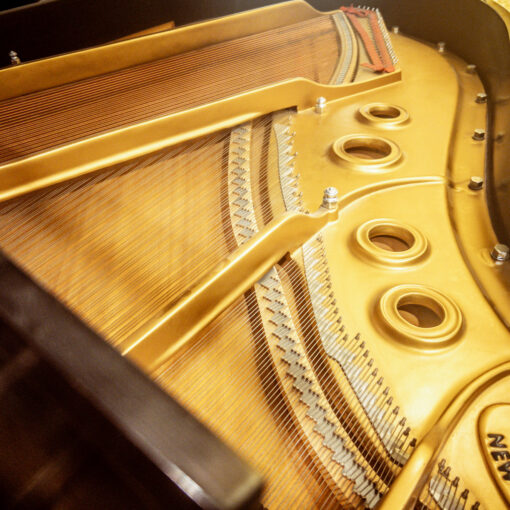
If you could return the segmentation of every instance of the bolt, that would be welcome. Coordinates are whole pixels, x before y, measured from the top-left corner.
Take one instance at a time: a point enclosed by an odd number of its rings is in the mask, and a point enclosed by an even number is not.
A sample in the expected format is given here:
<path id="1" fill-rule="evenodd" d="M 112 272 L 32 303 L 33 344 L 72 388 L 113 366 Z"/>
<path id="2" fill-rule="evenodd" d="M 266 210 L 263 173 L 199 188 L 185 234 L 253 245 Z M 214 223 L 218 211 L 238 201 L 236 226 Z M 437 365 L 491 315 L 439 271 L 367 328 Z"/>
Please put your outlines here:
<path id="1" fill-rule="evenodd" d="M 510 255 L 510 249 L 507 245 L 497 243 L 493 248 L 491 252 L 491 256 L 495 261 L 500 262 L 502 262 L 507 261 Z"/>
<path id="2" fill-rule="evenodd" d="M 399 34 L 400 30 L 399 26 L 393 26 L 392 29 L 391 29 L 394 34 Z"/>
<path id="3" fill-rule="evenodd" d="M 484 181 L 482 177 L 476 176 L 472 176 L 470 179 L 468 186 L 470 189 L 475 191 L 480 190 L 483 188 Z"/>
<path id="4" fill-rule="evenodd" d="M 478 93 L 476 97 L 475 102 L 479 104 L 487 103 L 487 94 L 485 93 Z"/>
<path id="5" fill-rule="evenodd" d="M 324 191 L 322 207 L 329 210 L 332 210 L 336 208 L 338 204 L 338 192 L 336 188 L 332 187 L 327 187 Z"/>
<path id="6" fill-rule="evenodd" d="M 446 44 L 446 43 L 441 41 L 437 43 L 437 48 L 440 54 L 445 52 Z"/>
<path id="7" fill-rule="evenodd" d="M 472 138 L 477 141 L 483 141 L 485 138 L 485 130 L 483 129 L 478 128 L 474 130 L 472 137 Z"/>
<path id="8" fill-rule="evenodd" d="M 475 74 L 477 70 L 477 69 L 476 65 L 472 64 L 468 64 L 466 68 L 466 72 L 469 74 Z"/>
<path id="9" fill-rule="evenodd" d="M 320 97 L 316 99 L 315 111 L 316 113 L 321 114 L 324 112 L 326 104 L 326 100 L 324 97 Z"/>
<path id="10" fill-rule="evenodd" d="M 10 61 L 11 61 L 11 65 L 18 65 L 22 62 L 21 61 L 17 53 L 16 52 L 11 50 L 9 53 Z"/>

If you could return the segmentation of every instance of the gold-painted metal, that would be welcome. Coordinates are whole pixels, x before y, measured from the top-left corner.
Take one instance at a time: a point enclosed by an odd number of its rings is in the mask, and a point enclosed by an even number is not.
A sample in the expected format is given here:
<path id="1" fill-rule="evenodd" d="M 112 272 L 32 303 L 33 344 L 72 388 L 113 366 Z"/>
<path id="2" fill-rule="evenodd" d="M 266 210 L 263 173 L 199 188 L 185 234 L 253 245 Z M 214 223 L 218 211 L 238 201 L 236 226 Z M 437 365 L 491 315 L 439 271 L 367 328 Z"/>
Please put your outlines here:
<path id="1" fill-rule="evenodd" d="M 405 345 L 425 350 L 433 350 L 448 347 L 454 342 L 462 326 L 462 316 L 459 308 L 454 302 L 441 292 L 423 285 L 400 285 L 389 290 L 381 297 L 377 307 L 378 317 L 386 327 L 391 329 L 395 339 L 401 341 Z M 438 317 L 439 324 L 431 326 L 411 323 L 402 313 L 399 308 L 406 306 L 420 306 L 429 309 Z"/>
<path id="2" fill-rule="evenodd" d="M 488 370 L 469 383 L 459 394 L 455 395 L 453 399 L 443 411 L 439 418 L 422 440 L 386 496 L 383 500 L 380 509 L 385 510 L 392 510 L 396 508 L 405 510 L 414 508 L 420 490 L 427 481 L 427 476 L 431 471 L 442 447 L 447 441 L 454 429 L 468 409 L 482 393 L 493 385 L 510 376 L 510 362 L 506 362 Z M 491 504 L 486 505 L 490 508 L 502 508 L 497 500 L 493 500 Z"/>
<path id="3" fill-rule="evenodd" d="M 368 123 L 376 125 L 379 127 L 383 127 L 392 128 L 406 123 L 410 121 L 409 113 L 403 108 L 394 104 L 378 103 L 372 103 L 362 106 L 359 110 L 359 114 L 361 118 Z"/>
<path id="4" fill-rule="evenodd" d="M 486 189 L 482 191 L 470 190 L 469 185 L 473 167 L 484 168 L 486 143 L 475 142 L 459 145 L 463 134 L 458 130 L 452 134 L 452 147 L 450 157 L 449 173 L 450 185 L 447 189 L 451 218 L 464 258 L 494 309 L 509 328 L 510 324 L 510 307 L 505 304 L 508 297 L 508 281 L 510 281 L 510 266 L 506 264 L 499 264 L 491 258 L 490 253 L 493 247 L 498 241 L 491 222 Z M 459 110 L 458 125 L 483 125 L 487 110 L 486 105 L 476 103 L 473 99 L 481 89 L 482 85 L 477 75 L 472 75 L 462 72 L 463 63 L 451 55 L 450 60 L 452 65 L 456 70 L 461 81 L 459 89 L 464 107 Z M 495 143 L 495 152 L 501 151 L 507 144 Z"/>
<path id="5" fill-rule="evenodd" d="M 402 155 L 400 149 L 396 143 L 386 138 L 378 136 L 363 134 L 354 134 L 344 136 L 335 141 L 332 147 L 334 153 L 341 163 L 352 168 L 367 171 L 379 171 L 387 169 L 398 163 Z"/>
<path id="6" fill-rule="evenodd" d="M 276 219 L 231 255 L 189 291 L 174 305 L 166 310 L 162 310 L 154 320 L 144 326 L 119 346 L 121 351 L 149 371 L 153 371 L 169 357 L 185 345 L 196 333 L 200 331 L 257 281 L 276 263 L 285 255 L 294 251 L 328 224 L 338 218 L 338 208 L 326 209 L 321 207 L 315 214 L 287 213 Z"/>
<path id="7" fill-rule="evenodd" d="M 450 223 L 450 213 L 457 214 L 449 205 L 461 199 L 480 203 L 479 212 L 484 205 L 483 193 L 467 189 L 470 176 L 482 172 L 485 143 L 475 143 L 470 137 L 476 125 L 484 126 L 485 106 L 474 101 L 475 95 L 465 91 L 466 84 L 480 92 L 483 88 L 477 76 L 465 72 L 466 65 L 449 54 L 440 55 L 434 48 L 422 47 L 400 35 L 393 35 L 392 39 L 404 72 L 402 82 L 378 91 L 329 103 L 328 115 L 319 120 L 307 111 L 299 114 L 295 124 L 296 135 L 295 146 L 304 159 L 300 167 L 304 206 L 311 207 L 316 202 L 312 194 L 325 185 L 335 185 L 340 191 L 340 201 L 356 189 L 357 199 L 341 209 L 341 220 L 323 234 L 334 295 L 342 314 L 346 333 L 350 335 L 360 332 L 377 364 L 382 370 L 396 402 L 401 406 L 416 437 L 422 438 L 433 425 L 454 396 L 475 376 L 510 358 L 508 330 L 480 289 L 464 259 L 464 240 L 474 228 L 477 236 L 493 237 L 487 210 L 476 219 L 475 212 L 465 217 L 457 216 L 463 230 Z M 455 303 L 463 319 L 451 322 L 456 332 L 445 349 L 415 348 L 397 341 L 399 334 L 386 328 L 377 317 L 378 300 L 386 291 L 400 285 L 418 285 L 435 289 Z M 360 118 L 359 109 L 376 102 L 400 106 L 408 112 L 411 120 L 391 130 L 391 138 L 401 150 L 403 157 L 391 172 L 366 172 L 339 162 L 339 158 L 328 150 L 338 138 L 360 133 L 370 136 L 388 136 L 383 124 L 368 123 Z M 426 253 L 410 265 L 375 263 L 356 248 L 355 233 L 363 223 L 376 221 L 381 217 L 401 225 L 412 225 L 428 243 Z M 471 470 L 452 449 L 446 458 L 454 474 L 460 476 L 473 498 L 485 501 L 476 481 L 476 471 Z M 449 180 L 450 169 L 455 167 L 459 157 L 464 173 L 463 190 Z M 418 175 L 431 177 L 430 184 L 408 182 L 396 183 L 405 176 L 411 178 Z M 428 102 L 416 101 L 425 86 L 436 100 Z M 382 191 L 383 184 L 396 184 Z M 488 260 L 487 271 L 495 266 Z M 508 302 L 501 294 L 500 304 Z M 457 235 L 463 232 L 460 244 Z M 387 508 L 400 508 L 397 504 Z"/>
<path id="8" fill-rule="evenodd" d="M 428 248 L 428 241 L 419 230 L 410 225 L 390 219 L 374 219 L 366 222 L 359 227 L 355 232 L 352 245 L 352 249 L 357 250 L 361 254 L 365 256 L 372 262 L 379 264 L 402 267 L 412 264 L 418 261 L 427 254 Z M 394 251 L 390 251 L 372 241 L 379 236 L 386 236 L 397 239 L 403 244 L 405 249 Z"/>

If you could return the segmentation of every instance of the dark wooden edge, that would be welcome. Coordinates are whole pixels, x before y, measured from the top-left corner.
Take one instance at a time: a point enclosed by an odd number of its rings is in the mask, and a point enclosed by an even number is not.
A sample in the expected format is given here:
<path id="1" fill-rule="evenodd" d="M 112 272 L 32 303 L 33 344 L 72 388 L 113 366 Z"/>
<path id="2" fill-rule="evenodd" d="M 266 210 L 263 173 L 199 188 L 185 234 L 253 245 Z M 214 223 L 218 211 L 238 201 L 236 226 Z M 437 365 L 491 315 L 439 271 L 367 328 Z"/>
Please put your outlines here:
<path id="1" fill-rule="evenodd" d="M 196 0 L 183 1 L 161 0 L 105 0 L 98 2 L 83 0 L 51 0 L 16 8 L 0 13 L 0 68 L 10 64 L 9 51 L 13 50 L 18 53 L 22 61 L 29 61 L 107 43 L 148 28 L 172 21 L 179 25 L 229 14 L 253 7 L 241 6 L 239 0 L 231 0 L 227 2 Z M 254 7 L 264 4 L 277 3 L 270 0 L 260 1 L 253 2 Z"/>
<path id="2" fill-rule="evenodd" d="M 261 479 L 251 468 L 188 412 L 132 364 L 84 324 L 57 300 L 41 288 L 4 256 L 0 253 L 0 319 L 18 333 L 48 367 L 53 391 L 64 404 L 84 435 L 116 466 L 120 468 L 163 507 L 172 502 L 172 508 L 190 508 L 194 507 L 226 509 L 249 508 L 256 504 L 261 487 Z"/>

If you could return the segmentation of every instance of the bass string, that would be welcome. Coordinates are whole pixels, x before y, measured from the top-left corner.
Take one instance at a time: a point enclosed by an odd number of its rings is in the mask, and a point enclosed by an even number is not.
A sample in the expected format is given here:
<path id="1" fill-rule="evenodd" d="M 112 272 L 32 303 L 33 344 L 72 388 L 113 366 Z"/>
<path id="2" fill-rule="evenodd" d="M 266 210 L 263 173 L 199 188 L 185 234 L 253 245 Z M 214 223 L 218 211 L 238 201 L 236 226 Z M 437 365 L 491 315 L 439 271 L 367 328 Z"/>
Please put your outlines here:
<path id="1" fill-rule="evenodd" d="M 234 337 L 236 337 L 236 335 L 231 335 Z"/>
<path id="2" fill-rule="evenodd" d="M 119 82 L 127 86 L 138 85 L 139 80 L 144 80 L 148 83 L 164 78 L 168 73 L 169 68 L 173 73 L 186 72 L 191 68 L 209 64 L 213 60 L 219 60 L 232 59 L 232 50 L 240 50 L 244 51 L 247 46 L 252 51 L 250 40 L 262 40 L 269 44 L 277 46 L 284 44 L 288 38 L 289 32 L 297 31 L 299 37 L 308 24 L 323 31 L 323 25 L 333 26 L 329 16 L 325 16 L 301 22 L 285 27 L 275 29 L 211 45 L 179 54 L 125 68 L 99 76 L 85 79 L 29 94 L 21 98 L 14 98 L 5 100 L 0 103 L 0 112 L 3 116 L 10 111 L 15 112 L 19 110 L 20 114 L 40 114 L 36 107 L 45 108 L 45 104 L 53 108 L 61 102 L 65 103 L 72 99 L 83 102 L 87 101 L 103 93 L 103 87 L 111 87 L 105 93 L 115 92 Z M 218 52 L 223 52 L 222 58 L 218 59 Z M 315 32 L 311 32 L 310 37 L 315 37 Z"/>
<path id="3" fill-rule="evenodd" d="M 277 478 L 278 472 L 285 479 L 292 480 L 292 473 L 284 472 L 280 466 L 272 466 L 272 462 L 263 462 L 263 457 L 265 452 L 272 452 L 276 448 L 274 443 L 277 439 L 267 432 L 263 438 L 253 441 L 259 445 L 258 450 L 260 454 L 255 458 L 249 457 L 250 462 L 254 464 L 258 469 L 263 471 L 265 476 L 271 479 Z M 252 402 L 248 402 L 240 409 L 236 420 L 236 414 L 232 418 L 228 416 L 223 420 L 231 432 L 234 423 L 244 423 L 244 420 L 238 418 L 246 416 L 245 413 L 256 412 L 252 408 Z M 270 493 L 281 494 L 285 497 L 286 491 L 285 487 L 281 490 L 274 491 L 271 487 L 270 483 L 266 493 L 265 499 L 267 499 Z M 222 393 L 216 384 L 211 393 L 214 395 L 217 402 L 222 400 Z M 240 392 L 238 401 L 245 401 L 248 395 L 241 393 Z M 315 473 L 315 477 L 318 477 L 318 472 L 315 466 L 311 467 Z M 246 457 L 246 445 L 244 442 L 241 452 L 244 452 Z M 231 365 L 227 360 L 221 365 L 226 367 Z M 195 403 L 195 408 L 201 408 L 200 404 Z M 293 453 L 290 449 L 286 455 L 292 455 Z M 218 425 L 213 429 L 218 431 Z M 216 360 L 212 360 L 211 363 L 215 364 Z M 307 480 L 303 478 L 302 482 L 307 482 Z M 210 411 L 209 416 L 214 416 Z M 213 414 L 215 411 L 214 406 L 212 412 Z M 194 384 L 191 380 L 189 384 Z M 243 413 L 243 409 L 248 410 Z M 229 442 L 235 446 L 235 443 Z M 237 336 L 237 332 L 233 333 Z M 203 417 L 203 413 L 200 413 Z"/>
<path id="4" fill-rule="evenodd" d="M 95 207 L 98 215 L 99 216 L 103 215 L 104 213 L 102 208 L 97 206 L 91 198 L 90 196 L 87 196 L 88 203 L 91 207 Z M 72 203 L 71 202 L 70 207 L 73 209 L 77 209 L 79 205 L 76 195 L 73 195 L 70 199 Z M 97 202 L 97 197 L 98 195 L 97 194 L 92 196 L 92 199 L 95 199 Z M 38 214 L 41 212 L 37 209 L 36 214 Z"/>
<path id="5" fill-rule="evenodd" d="M 391 483 L 393 476 L 388 463 L 383 462 L 382 457 L 378 461 L 373 459 L 377 449 L 372 449 L 373 454 L 367 458 L 368 463 L 376 470 L 383 479 L 387 480 Z M 361 421 L 360 424 L 369 426 L 370 431 L 368 435 L 370 439 L 374 438 L 375 429 L 371 428 L 368 418 L 361 406 L 358 406 L 362 413 L 363 418 L 367 418 L 364 424 Z M 368 369 L 366 368 L 358 375 L 361 379 L 365 380 L 372 368 Z M 298 278 L 301 276 L 299 272 L 290 275 L 292 279 Z M 394 415 L 391 422 L 388 422 L 393 426 L 395 423 L 396 415 Z M 383 432 L 383 435 L 389 431 L 389 425 Z M 392 407 L 388 406 L 387 416 Z M 347 431 L 349 433 L 349 427 L 344 427 Z M 349 407 L 352 407 L 352 403 L 349 403 Z"/>
<path id="6" fill-rule="evenodd" d="M 16 145 L 20 139 L 24 146 L 33 152 L 40 151 L 54 142 L 60 145 L 66 141 L 80 137 L 84 138 L 93 135 L 99 130 L 103 132 L 141 120 L 150 120 L 160 116 L 210 102 L 269 83 L 278 82 L 291 77 L 303 76 L 312 79 L 318 78 L 316 70 L 321 64 L 321 60 L 308 61 L 299 65 L 295 72 L 288 72 L 289 64 L 294 61 L 287 57 L 285 65 L 281 65 L 280 59 L 269 65 L 265 59 L 266 67 L 262 73 L 256 67 L 242 74 L 238 66 L 234 75 L 227 70 L 218 70 L 216 76 L 200 76 L 203 85 L 189 87 L 187 76 L 179 83 L 175 83 L 170 87 L 166 84 L 154 86 L 154 90 L 144 90 L 137 93 L 117 93 L 97 104 L 92 114 L 87 113 L 88 105 L 68 111 L 51 111 L 50 115 L 37 118 L 36 122 L 32 124 L 25 122 L 17 126 L 9 125 L 9 130 L 6 134 L 6 145 L 11 138 Z M 296 63 L 303 60 L 299 53 L 295 59 Z M 188 86 L 183 93 L 182 88 Z M 262 55 L 257 56 L 262 60 Z"/>
<path id="7" fill-rule="evenodd" d="M 119 116 L 125 116 L 128 111 L 137 112 L 145 118 L 149 118 L 162 112 L 151 110 L 151 102 L 147 99 L 152 96 L 161 98 L 152 102 L 159 104 L 163 101 L 166 105 L 173 99 L 179 99 L 184 107 L 188 107 L 195 103 L 184 100 L 188 94 L 193 94 L 186 81 L 189 92 L 182 92 L 182 86 L 169 87 L 168 84 L 156 84 L 154 93 L 148 95 L 149 89 L 136 92 L 129 91 L 128 96 L 123 97 L 116 91 L 115 95 L 104 98 L 104 104 L 99 108 L 95 108 L 91 120 L 87 112 L 76 108 L 69 112 L 57 112 L 46 118 L 37 117 L 37 122 L 34 128 L 36 133 L 32 133 L 24 118 L 24 124 L 18 128 L 23 130 L 22 142 L 31 146 L 33 150 L 39 150 L 43 146 L 32 143 L 34 137 L 38 137 L 39 141 L 44 145 L 45 141 L 64 132 L 72 138 L 72 128 L 96 122 L 103 131 L 116 124 Z M 230 94 L 259 85 L 256 81 L 265 75 L 258 68 L 252 69 L 250 65 L 243 75 L 237 63 L 234 73 L 230 73 L 225 70 L 212 75 L 207 80 L 203 80 L 202 88 L 196 88 L 199 93 L 195 95 L 201 103 L 215 100 L 221 81 L 229 81 L 238 88 L 231 89 Z M 322 66 L 322 61 L 325 57 L 314 58 L 304 63 L 301 51 L 296 51 L 288 55 L 283 55 L 270 61 L 258 51 L 256 55 L 265 69 L 279 71 L 269 81 L 279 81 L 292 75 L 300 76 L 302 67 L 307 63 L 309 70 L 305 74 L 312 79 L 317 78 L 316 73 L 317 68 Z M 9 133 L 16 138 L 16 127 L 11 124 L 9 128 Z M 291 65 L 294 61 L 301 63 L 289 75 L 288 68 L 293 69 Z M 93 134 L 94 130 L 81 130 L 83 136 Z M 322 53 L 327 56 L 332 53 L 325 48 Z M 213 96 L 204 94 L 207 90 L 212 91 Z M 176 90 L 174 94 L 169 96 L 168 90 Z M 56 119 L 57 115 L 64 115 L 62 120 Z M 286 65 L 282 66 L 281 59 L 285 60 Z M 57 108 L 51 108 L 50 112 L 56 112 Z M 133 101 L 138 98 L 143 103 Z M 69 121 L 69 115 L 72 115 L 72 122 Z M 214 87 L 210 87 L 209 83 L 214 83 Z M 314 47 L 319 47 L 315 42 Z M 330 55 L 327 60 L 332 60 Z M 89 107 L 85 104 L 83 108 Z M 253 81 L 255 75 L 255 84 Z"/>
<path id="8" fill-rule="evenodd" d="M 384 477 L 389 475 L 388 471 L 383 470 L 381 465 L 375 462 L 374 461 L 373 457 L 371 458 L 367 458 L 368 463 L 377 471 L 379 472 L 381 477 L 385 478 Z M 353 430 L 351 425 L 357 426 L 364 424 L 360 421 L 357 425 L 352 423 L 347 425 L 344 422 L 344 428 L 350 436 Z M 366 380 L 366 377 L 371 370 L 371 368 L 367 368 L 368 366 L 366 364 L 365 368 L 359 375 L 360 379 Z M 290 275 L 291 279 L 295 280 L 301 276 L 298 272 Z M 321 378 L 320 369 L 317 373 L 319 378 Z M 349 403 L 349 408 L 352 408 L 352 402 Z M 363 412 L 362 416 L 365 416 L 365 413 Z M 358 406 L 361 411 L 361 406 Z M 367 422 L 365 425 L 369 425 Z M 373 451 L 375 454 L 375 448 Z M 313 290 L 310 291 L 313 292 Z"/>
<path id="9" fill-rule="evenodd" d="M 76 214 L 80 215 L 79 209 L 76 197 L 72 197 L 70 192 L 68 197 L 70 197 L 68 206 L 69 208 L 68 215 L 72 215 L 73 211 L 78 211 Z M 97 200 L 93 207 L 99 216 L 107 214 L 109 212 L 107 208 L 105 211 L 105 205 L 97 204 Z M 42 260 L 46 260 L 48 258 L 45 253 L 41 253 Z M 77 280 L 77 284 L 81 287 L 82 282 L 79 280 Z M 141 257 L 140 256 L 140 251 L 137 252 L 137 258 Z M 78 188 L 80 184 L 71 184 Z M 94 178 L 97 180 L 102 178 L 97 176 Z M 44 198 L 48 198 L 48 194 L 46 193 Z M 34 242 L 34 247 L 37 246 L 37 242 Z M 266 120 L 267 125 L 271 120 Z M 50 196 L 49 199 L 53 200 L 53 196 Z M 39 210 L 36 210 L 37 214 L 39 214 Z M 193 165 L 188 164 L 188 168 L 189 167 Z M 137 186 L 132 189 L 136 190 Z M 82 274 L 86 275 L 86 271 Z M 216 194 L 216 191 L 211 192 Z M 101 219 L 98 216 L 98 221 Z M 52 193 L 55 195 L 55 192 Z M 13 230 L 10 231 L 13 232 Z"/>
<path id="10" fill-rule="evenodd" d="M 211 144 L 218 140 L 205 138 L 205 143 L 202 144 L 202 148 L 208 148 L 207 144 Z M 195 179 L 197 186 L 199 183 L 203 183 L 204 176 L 200 174 Z M 201 147 L 198 145 L 192 145 L 188 152 L 191 152 Z M 188 162 L 189 171 L 194 171 L 192 170 L 199 165 L 197 164 L 193 166 Z M 175 154 L 171 153 L 164 159 L 171 159 Z M 224 138 L 229 135 L 223 132 L 221 136 Z M 132 169 L 128 167 L 129 172 Z M 199 163 L 203 163 L 202 159 Z M 171 173 L 168 177 L 172 177 Z M 60 188 L 56 191 L 60 192 Z M 124 168 L 122 165 L 120 169 Z M 55 197 L 50 197 L 53 198 Z"/>
<path id="11" fill-rule="evenodd" d="M 16 233 L 15 234 L 19 236 L 19 229 L 16 229 L 18 230 L 12 228 L 12 224 L 8 225 L 7 226 L 7 232 L 12 234 Z M 96 203 L 95 206 L 95 210 L 103 214 L 103 210 L 101 206 Z M 74 202 L 69 206 L 72 208 L 76 207 L 76 202 Z M 34 213 L 38 216 L 40 211 L 36 208 Z"/>

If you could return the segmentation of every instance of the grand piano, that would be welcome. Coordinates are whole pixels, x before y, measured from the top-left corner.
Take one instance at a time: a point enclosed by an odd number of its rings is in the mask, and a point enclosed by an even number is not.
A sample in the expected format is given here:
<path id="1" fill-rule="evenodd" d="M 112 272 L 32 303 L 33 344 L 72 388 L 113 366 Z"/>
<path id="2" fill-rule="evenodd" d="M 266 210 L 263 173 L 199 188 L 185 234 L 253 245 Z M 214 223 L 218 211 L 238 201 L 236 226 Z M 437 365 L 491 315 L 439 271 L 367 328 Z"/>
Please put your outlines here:
<path id="1" fill-rule="evenodd" d="M 10 24 L 0 40 L 6 62 L 0 74 L 0 501 L 5 508 L 333 508 L 502 509 L 510 506 L 510 269 L 509 162 L 510 18 L 505 0 L 371 1 L 364 6 L 295 0 L 271 5 L 255 2 L 161 7 L 158 18 L 155 6 L 108 34 L 102 25 L 64 37 L 56 31 L 39 47 Z M 26 20 L 26 28 L 39 26 L 42 13 L 71 13 L 74 2 L 45 2 L 8 13 L 1 19 Z"/>

